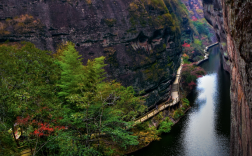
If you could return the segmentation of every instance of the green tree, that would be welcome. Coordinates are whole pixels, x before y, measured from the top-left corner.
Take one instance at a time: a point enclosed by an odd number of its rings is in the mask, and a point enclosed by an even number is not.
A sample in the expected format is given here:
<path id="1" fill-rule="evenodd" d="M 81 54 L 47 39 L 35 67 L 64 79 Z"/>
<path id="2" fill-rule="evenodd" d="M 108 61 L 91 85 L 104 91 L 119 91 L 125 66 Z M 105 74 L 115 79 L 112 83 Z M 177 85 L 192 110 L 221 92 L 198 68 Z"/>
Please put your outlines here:
<path id="1" fill-rule="evenodd" d="M 199 34 L 203 34 L 208 35 L 209 33 L 209 31 L 206 23 L 203 23 L 199 21 L 194 21 L 192 22 L 193 24 L 196 28 L 199 33 Z"/>
<path id="2" fill-rule="evenodd" d="M 0 86 L 1 95 L 0 100 L 1 104 L 0 115 L 0 140 L 6 140 L 0 142 L 4 155 L 12 155 L 19 152 L 16 147 L 21 146 L 32 149 L 32 155 L 108 155 L 115 153 L 116 149 L 138 144 L 137 137 L 132 135 L 127 129 L 131 128 L 133 123 L 132 119 L 145 110 L 144 100 L 139 97 L 134 96 L 135 93 L 132 87 L 123 87 L 121 84 L 114 81 L 104 81 L 105 76 L 104 65 L 104 57 L 100 57 L 93 60 L 89 60 L 86 66 L 82 66 L 80 56 L 74 48 L 73 44 L 69 43 L 64 47 L 62 52 L 54 58 L 49 55 L 51 52 L 39 50 L 32 43 L 22 43 L 14 46 L 6 45 L 0 46 L 0 73 L 1 77 Z M 13 129 L 21 128 L 21 138 L 12 140 L 11 135 L 7 131 Z"/>
<path id="3" fill-rule="evenodd" d="M 131 120 L 138 114 L 144 111 L 145 108 L 143 104 L 143 100 L 139 97 L 135 97 L 133 87 L 124 88 L 121 84 L 114 81 L 108 82 L 102 80 L 105 78 L 104 63 L 104 57 L 95 58 L 94 60 L 88 60 L 86 67 L 81 64 L 78 53 L 72 44 L 69 44 L 67 50 L 63 52 L 61 58 L 58 62 L 62 71 L 59 85 L 61 89 L 58 96 L 64 97 L 59 116 L 63 117 L 61 124 L 68 125 L 68 129 L 59 133 L 57 140 L 57 144 L 59 145 L 61 155 L 75 155 L 79 154 L 84 155 L 99 155 L 113 152 L 113 150 L 108 150 L 108 147 L 114 147 L 118 145 L 122 148 L 125 148 L 129 145 L 134 145 L 138 144 L 137 137 L 130 134 L 126 129 L 131 127 L 133 123 Z"/>
<path id="4" fill-rule="evenodd" d="M 37 49 L 32 43 L 20 43 L 22 44 L 11 45 L 0 45 L 0 76 L 1 74 L 0 89 L 1 96 L 0 99 L 0 122 L 6 126 L 0 133 L 7 134 L 6 131 L 10 129 L 15 130 L 14 126 L 21 128 L 22 135 L 26 138 L 18 140 L 14 137 L 17 146 L 29 145 L 31 147 L 40 147 L 46 139 L 42 140 L 37 136 L 32 134 L 33 131 L 38 128 L 38 124 L 28 124 L 33 120 L 37 122 L 45 122 L 50 119 L 54 105 L 58 102 L 56 94 L 56 83 L 58 79 L 59 70 L 54 62 L 52 57 L 47 54 L 50 52 Z M 42 110 L 46 107 L 50 108 L 47 112 Z M 6 140 L 2 138 L 5 135 L 1 135 L 0 140 Z"/>
<path id="5" fill-rule="evenodd" d="M 83 67 L 81 61 L 81 57 L 75 49 L 73 44 L 71 43 L 69 43 L 69 45 L 67 49 L 63 51 L 63 55 L 58 57 L 62 60 L 58 61 L 58 62 L 62 70 L 61 75 L 59 86 L 61 89 L 62 90 L 58 93 L 59 95 L 60 96 L 66 96 L 70 94 L 68 93 L 76 93 L 77 90 L 74 90 L 79 87 L 77 87 L 79 82 L 83 81 Z"/>
<path id="6" fill-rule="evenodd" d="M 0 122 L 0 155 L 3 156 L 19 156 L 19 150 L 17 149 L 17 145 L 11 136 L 8 132 L 7 126 L 2 122 Z"/>
<path id="7" fill-rule="evenodd" d="M 171 128 L 174 124 L 173 123 L 169 118 L 168 116 L 165 120 L 160 123 L 158 131 L 160 134 L 164 132 L 166 133 L 170 132 Z"/>

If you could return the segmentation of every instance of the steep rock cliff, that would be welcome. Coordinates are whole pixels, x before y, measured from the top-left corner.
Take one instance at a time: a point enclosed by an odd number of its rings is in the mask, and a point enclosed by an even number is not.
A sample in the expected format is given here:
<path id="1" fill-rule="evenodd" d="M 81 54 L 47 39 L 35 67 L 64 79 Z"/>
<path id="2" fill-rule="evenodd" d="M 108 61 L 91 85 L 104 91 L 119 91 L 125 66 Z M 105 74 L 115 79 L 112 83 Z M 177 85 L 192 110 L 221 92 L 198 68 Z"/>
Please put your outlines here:
<path id="1" fill-rule="evenodd" d="M 170 85 L 175 77 L 176 71 L 180 64 L 181 49 L 180 32 L 179 24 L 174 21 L 176 16 L 173 12 L 173 8 L 169 0 L 126 0 L 61 0 L 0 0 L 0 43 L 8 40 L 12 42 L 21 41 L 29 41 L 35 44 L 38 48 L 50 50 L 55 52 L 58 45 L 66 41 L 71 41 L 76 44 L 77 49 L 83 57 L 83 64 L 89 59 L 101 56 L 106 56 L 108 78 L 118 80 L 125 86 L 132 85 L 138 93 L 143 90 L 145 91 L 145 97 L 147 98 L 146 105 L 150 106 L 159 102 L 170 99 Z"/>
<path id="2" fill-rule="evenodd" d="M 205 18 L 213 27 L 216 33 L 217 42 L 221 43 L 219 44 L 220 46 L 223 59 L 223 67 L 226 71 L 230 72 L 230 59 L 228 54 L 227 53 L 227 46 L 226 44 L 227 40 L 226 35 L 226 31 L 224 27 L 223 20 L 223 12 L 221 2 L 220 0 L 219 1 L 215 0 L 203 0 L 204 5 L 203 6 L 204 14 Z"/>
<path id="3" fill-rule="evenodd" d="M 233 0 L 203 0 L 205 16 L 209 22 L 213 25 L 220 40 L 220 41 L 227 40 L 227 53 L 230 66 L 231 80 L 231 87 L 230 91 L 231 97 L 231 148 L 230 154 L 235 156 L 240 155 L 247 156 L 252 155 L 252 89 L 252 66 L 251 62 L 252 58 L 252 38 L 251 40 L 252 32 L 252 4 L 251 0 L 244 1 L 240 0 L 235 1 Z"/>

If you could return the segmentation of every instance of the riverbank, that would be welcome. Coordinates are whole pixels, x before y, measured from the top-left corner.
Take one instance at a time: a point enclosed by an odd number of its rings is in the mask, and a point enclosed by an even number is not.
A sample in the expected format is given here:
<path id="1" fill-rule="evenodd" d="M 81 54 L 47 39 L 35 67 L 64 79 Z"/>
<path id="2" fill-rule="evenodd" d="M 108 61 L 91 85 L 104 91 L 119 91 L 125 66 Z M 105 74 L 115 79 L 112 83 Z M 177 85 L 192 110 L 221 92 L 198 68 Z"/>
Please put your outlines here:
<path id="1" fill-rule="evenodd" d="M 207 52 L 209 49 L 210 48 L 220 43 L 217 42 L 213 44 L 208 46 L 204 49 L 204 55 L 205 53 L 204 58 L 204 59 L 198 61 L 196 64 L 198 66 L 202 63 L 209 59 L 209 54 Z"/>
<path id="2" fill-rule="evenodd" d="M 191 107 L 191 106 L 184 108 L 183 102 L 181 100 L 180 102 L 175 105 L 177 106 L 170 108 L 169 106 L 168 110 L 164 110 L 163 112 L 159 112 L 163 114 L 159 114 L 163 117 L 162 118 L 158 120 L 154 117 L 148 121 L 147 118 L 145 122 L 148 122 L 148 127 L 152 127 L 154 126 L 157 131 L 161 122 L 162 122 L 168 117 L 171 122 L 173 123 L 171 127 L 178 123 L 179 122 L 181 118 L 183 118 L 185 114 Z M 176 92 L 178 93 L 177 96 L 181 99 L 185 98 L 189 95 L 190 91 L 189 92 L 187 87 L 187 90 L 185 87 L 183 90 L 182 85 L 179 83 L 177 83 L 176 88 L 177 88 Z M 157 137 L 156 139 L 150 139 L 149 142 L 144 143 L 146 144 L 141 144 L 136 148 L 132 148 L 125 153 L 125 154 L 129 154 L 139 150 L 149 145 L 152 141 L 158 140 L 161 138 Z M 215 43 L 205 48 L 206 52 L 209 48 L 210 47 L 217 45 L 219 43 Z M 176 113 L 177 113 L 179 117 L 174 118 L 175 115 L 175 111 L 177 111 Z M 179 87 L 181 87 L 183 91 L 179 91 Z M 207 59 L 206 60 L 208 59 L 208 54 L 206 55 Z M 175 95 L 175 92 L 173 92 L 173 95 Z M 180 75 L 179 78 L 178 80 L 180 81 Z M 139 130 L 139 134 L 140 132 L 142 130 Z M 159 136 L 162 134 L 158 134 Z M 195 86 L 193 87 L 196 87 L 196 83 Z M 179 72 L 179 76 L 180 74 Z M 192 90 L 191 88 L 190 90 Z"/>
<path id="3" fill-rule="evenodd" d="M 170 111 L 170 113 L 167 113 L 169 110 L 164 110 L 163 114 L 170 114 L 166 116 L 165 116 L 160 120 L 159 120 L 156 118 L 154 118 L 148 121 L 146 121 L 146 123 L 148 122 L 148 126 L 153 128 L 154 126 L 156 130 L 152 129 L 152 132 L 157 131 L 158 131 L 159 125 L 160 127 L 161 122 L 165 121 L 167 118 L 167 116 L 172 123 L 173 123 L 171 127 L 169 128 L 171 128 L 179 122 L 184 116 L 184 115 L 179 117 L 178 119 L 174 119 L 171 114 L 173 114 L 173 113 L 175 110 Z M 160 138 L 161 134 L 162 134 L 164 133 L 160 133 L 159 132 L 158 137 L 154 138 L 156 139 L 151 140 L 148 142 L 145 143 L 147 144 L 142 144 L 135 146 L 132 147 L 122 154 L 126 155 L 130 155 L 130 154 L 142 149 L 143 148 L 148 146 L 154 141 L 158 141 L 162 138 Z M 187 108 L 183 113 L 185 114 L 191 107 L 191 106 Z M 178 106 L 180 105 L 179 103 Z M 150 135 L 152 135 L 151 133 Z"/>
<path id="4" fill-rule="evenodd" d="M 129 154 L 139 150 L 147 146 L 152 142 L 160 139 L 159 135 L 163 134 L 158 131 L 160 131 L 160 127 L 163 123 L 164 122 L 168 122 L 172 123 L 171 125 L 166 128 L 170 129 L 166 133 L 170 131 L 173 126 L 179 122 L 180 120 L 191 107 L 190 106 L 189 101 L 185 98 L 188 94 L 185 90 L 183 91 L 179 91 L 182 86 L 180 82 L 181 78 L 181 76 L 182 68 L 184 64 L 182 58 L 181 65 L 177 72 L 177 76 L 173 84 L 172 89 L 172 97 L 174 101 L 168 106 L 170 107 L 163 107 L 166 106 L 161 104 L 158 110 L 162 110 L 162 111 L 158 113 L 158 111 L 154 110 L 155 113 L 147 115 L 144 116 L 146 117 L 139 117 L 141 118 L 136 120 L 140 122 L 142 122 L 134 128 L 133 128 L 132 132 L 137 136 L 138 136 L 142 134 L 150 134 L 148 135 L 142 135 L 145 141 L 141 143 L 141 137 L 139 140 L 139 145 L 130 147 L 123 153 L 125 154 Z M 154 116 L 154 114 L 158 114 L 159 115 Z M 180 99 L 178 100 L 175 99 Z"/>
<path id="5" fill-rule="evenodd" d="M 199 65 L 206 71 L 206 75 L 197 79 L 197 87 L 195 87 L 187 97 L 190 102 L 191 107 L 185 114 L 172 128 L 168 134 L 163 134 L 159 137 L 163 138 L 153 142 L 147 147 L 128 155 L 141 156 L 178 155 L 192 155 L 199 156 L 204 155 L 208 156 L 217 155 L 223 156 L 228 155 L 229 151 L 230 117 L 230 110 L 229 83 L 230 78 L 228 74 L 222 69 L 219 54 L 219 47 L 217 46 L 209 49 L 209 60 Z"/>

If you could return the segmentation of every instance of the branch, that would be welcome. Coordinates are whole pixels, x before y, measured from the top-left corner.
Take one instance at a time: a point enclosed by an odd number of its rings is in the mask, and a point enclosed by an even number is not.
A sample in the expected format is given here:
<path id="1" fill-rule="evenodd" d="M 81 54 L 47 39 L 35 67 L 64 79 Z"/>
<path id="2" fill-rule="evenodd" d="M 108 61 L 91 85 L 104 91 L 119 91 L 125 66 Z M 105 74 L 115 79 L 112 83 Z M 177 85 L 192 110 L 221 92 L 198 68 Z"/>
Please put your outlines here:
<path id="1" fill-rule="evenodd" d="M 55 137 L 49 140 L 41 147 L 39 149 L 34 155 L 40 150 L 44 147 L 44 145 L 48 143 L 50 141 L 56 138 L 57 137 L 59 136 L 55 136 Z"/>

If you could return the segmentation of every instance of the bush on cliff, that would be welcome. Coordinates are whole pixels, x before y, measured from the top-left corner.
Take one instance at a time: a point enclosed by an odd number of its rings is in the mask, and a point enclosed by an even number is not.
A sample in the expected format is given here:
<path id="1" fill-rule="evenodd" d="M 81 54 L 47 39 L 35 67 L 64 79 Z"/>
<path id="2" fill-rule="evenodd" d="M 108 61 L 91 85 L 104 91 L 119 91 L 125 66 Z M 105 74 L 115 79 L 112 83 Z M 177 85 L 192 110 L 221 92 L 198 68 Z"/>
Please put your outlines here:
<path id="1" fill-rule="evenodd" d="M 175 110 L 172 116 L 175 120 L 179 119 L 180 117 L 184 115 L 184 113 L 182 109 L 183 108 L 178 108 L 180 109 Z"/>
<path id="2" fill-rule="evenodd" d="M 192 22 L 193 24 L 196 28 L 199 34 L 203 34 L 208 35 L 209 33 L 209 29 L 208 31 L 207 25 L 204 21 L 204 23 L 200 21 L 194 21 Z"/>
<path id="3" fill-rule="evenodd" d="M 160 123 L 158 131 L 160 134 L 164 132 L 165 133 L 166 133 L 170 132 L 172 125 L 173 127 L 173 122 L 168 118 L 170 117 L 166 117 L 166 119 Z"/>
<path id="4" fill-rule="evenodd" d="M 201 75 L 205 75 L 205 72 L 203 68 L 199 67 L 192 63 L 190 64 L 184 64 L 182 69 L 181 76 L 181 80 L 183 88 L 184 89 L 186 90 L 184 91 L 190 91 L 195 85 L 196 87 L 196 82 L 197 78 L 203 76 Z"/>
<path id="5" fill-rule="evenodd" d="M 190 105 L 190 103 L 188 99 L 187 98 L 183 98 L 182 101 L 182 110 L 185 111 Z"/>

